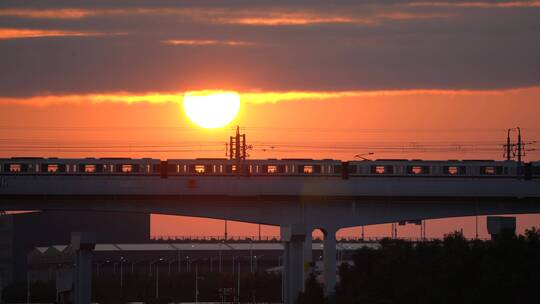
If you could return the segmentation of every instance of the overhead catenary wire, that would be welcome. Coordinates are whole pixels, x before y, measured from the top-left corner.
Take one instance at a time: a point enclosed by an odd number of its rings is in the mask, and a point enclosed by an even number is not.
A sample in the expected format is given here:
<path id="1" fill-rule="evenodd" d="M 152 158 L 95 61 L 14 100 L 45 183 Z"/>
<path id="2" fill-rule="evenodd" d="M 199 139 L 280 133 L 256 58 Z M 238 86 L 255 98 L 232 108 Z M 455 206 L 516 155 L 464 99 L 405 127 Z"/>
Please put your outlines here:
<path id="1" fill-rule="evenodd" d="M 471 154 L 500 153 L 503 142 L 496 140 L 483 140 L 478 141 L 466 140 L 400 140 L 352 140 L 334 142 L 324 141 L 276 142 L 268 141 L 252 141 L 253 151 L 263 155 L 270 152 L 279 154 L 290 153 L 311 153 L 315 152 L 330 153 L 350 153 L 354 155 L 362 151 L 369 151 L 382 154 L 436 153 Z M 223 151 L 224 141 L 203 141 L 199 142 L 189 141 L 155 140 L 143 142 L 126 139 L 118 140 L 112 139 L 88 140 L 61 138 L 55 136 L 41 137 L 15 136 L 11 137 L 4 135 L 0 140 L 0 152 L 7 153 L 27 152 L 80 153 L 194 153 L 201 152 L 210 153 Z M 276 127 L 271 130 L 295 130 L 301 132 L 317 132 L 321 130 L 367 132 L 380 132 L 390 134 L 399 134 L 422 131 L 427 132 L 470 132 L 470 130 L 501 133 L 499 128 L 471 128 L 438 130 L 418 129 L 390 129 L 346 128 L 304 128 Z M 23 130 L 36 128 L 42 131 L 52 130 L 95 131 L 110 130 L 110 127 L 78 126 L 21 126 Z M 136 130 L 149 128 L 183 130 L 186 127 L 168 126 L 156 126 L 152 127 L 138 126 L 113 126 L 112 129 L 127 130 L 131 129 Z M 536 147 L 540 144 L 540 140 L 534 139 L 526 142 L 527 146 L 526 151 L 535 155 L 540 152 Z M 9 126 L 0 126 L 0 130 L 18 130 L 19 127 Z M 254 127 L 240 128 L 252 131 L 268 129 L 265 127 Z M 540 129 L 523 129 L 531 131 L 540 131 Z"/>

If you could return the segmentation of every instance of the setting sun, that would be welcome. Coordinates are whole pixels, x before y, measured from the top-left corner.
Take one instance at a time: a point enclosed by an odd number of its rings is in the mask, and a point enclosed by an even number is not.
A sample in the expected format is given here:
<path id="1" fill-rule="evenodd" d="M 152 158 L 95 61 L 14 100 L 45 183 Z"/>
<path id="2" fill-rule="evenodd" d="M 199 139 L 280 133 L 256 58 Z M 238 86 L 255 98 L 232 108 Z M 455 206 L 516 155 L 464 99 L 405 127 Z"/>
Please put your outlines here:
<path id="1" fill-rule="evenodd" d="M 196 124 L 204 128 L 217 128 L 225 126 L 233 120 L 238 114 L 240 107 L 240 98 L 239 94 L 235 92 L 217 91 L 196 91 L 192 92 L 186 92 L 184 95 L 184 110 L 187 116 Z"/>

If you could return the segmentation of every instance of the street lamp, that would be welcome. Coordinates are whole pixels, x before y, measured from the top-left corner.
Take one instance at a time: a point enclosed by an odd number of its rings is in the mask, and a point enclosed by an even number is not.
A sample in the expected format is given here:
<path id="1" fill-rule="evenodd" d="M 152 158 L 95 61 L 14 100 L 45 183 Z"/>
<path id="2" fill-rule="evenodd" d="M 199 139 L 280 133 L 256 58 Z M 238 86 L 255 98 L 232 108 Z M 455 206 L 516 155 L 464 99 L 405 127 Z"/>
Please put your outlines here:
<path id="1" fill-rule="evenodd" d="M 250 241 L 250 272 L 253 273 L 253 244 L 251 238 Z"/>
<path id="2" fill-rule="evenodd" d="M 159 259 L 153 262 L 149 262 L 149 267 L 150 271 L 149 274 L 151 277 L 152 273 L 152 265 L 155 264 L 156 264 L 156 283 L 155 281 L 156 286 L 155 293 L 156 299 L 159 298 L 159 262 L 164 261 L 164 259 L 163 258 L 159 258 Z"/>
<path id="3" fill-rule="evenodd" d="M 100 266 L 104 264 L 104 262 L 100 263 L 96 263 L 96 275 L 99 276 L 100 276 Z"/>
<path id="4" fill-rule="evenodd" d="M 238 262 L 238 275 L 237 286 L 238 284 L 237 291 L 238 299 L 238 303 L 240 303 L 240 289 L 241 273 L 241 265 L 239 260 Z"/>
<path id="5" fill-rule="evenodd" d="M 123 264 L 124 258 L 123 255 L 120 259 L 120 282 L 121 294 L 123 291 Z"/>
<path id="6" fill-rule="evenodd" d="M 196 263 L 195 266 L 195 303 L 198 303 L 199 290 L 198 285 L 198 263 Z"/>
<path id="7" fill-rule="evenodd" d="M 239 259 L 242 257 L 247 257 L 244 255 L 240 255 L 236 256 L 233 256 L 232 260 L 233 272 L 233 283 L 234 281 L 234 276 L 235 260 L 238 259 L 238 267 L 237 282 L 237 290 L 238 302 L 240 299 L 240 275 L 241 277 L 240 268 L 240 261 Z"/>
<path id="8" fill-rule="evenodd" d="M 174 260 L 170 260 L 169 262 L 168 260 L 168 274 L 170 277 L 171 273 L 171 263 L 172 265 L 175 261 Z"/>
<path id="9" fill-rule="evenodd" d="M 156 299 L 160 298 L 159 297 L 159 264 L 156 264 L 156 290 L 155 295 L 156 293 Z M 155 263 L 158 263 L 164 260 L 165 259 L 161 258 Z"/>
<path id="10" fill-rule="evenodd" d="M 219 262 L 218 266 L 220 274 L 222 271 L 222 251 L 221 247 L 224 242 L 224 241 L 219 244 Z"/>
<path id="11" fill-rule="evenodd" d="M 284 266 L 283 268 L 281 264 L 282 257 L 280 254 L 278 257 L 278 268 L 282 268 L 280 269 L 281 271 L 281 301 L 284 302 Z"/>
<path id="12" fill-rule="evenodd" d="M 265 255 L 255 255 L 254 258 L 255 267 L 254 268 L 257 273 L 258 270 L 258 260 L 264 256 Z"/>
<path id="13" fill-rule="evenodd" d="M 131 262 L 131 272 L 133 275 L 134 271 L 134 265 L 141 262 L 142 261 L 134 262 L 135 261 Z"/>
<path id="14" fill-rule="evenodd" d="M 179 249 L 177 250 L 178 262 L 178 273 L 182 272 L 181 271 L 181 250 Z"/>

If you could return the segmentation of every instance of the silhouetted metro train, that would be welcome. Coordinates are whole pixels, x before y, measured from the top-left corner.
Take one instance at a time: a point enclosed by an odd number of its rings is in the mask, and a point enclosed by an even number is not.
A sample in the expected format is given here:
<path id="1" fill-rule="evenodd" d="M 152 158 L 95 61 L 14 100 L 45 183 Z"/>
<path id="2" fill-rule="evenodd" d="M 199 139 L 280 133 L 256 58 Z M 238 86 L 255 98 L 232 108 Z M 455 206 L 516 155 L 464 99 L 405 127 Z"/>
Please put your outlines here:
<path id="1" fill-rule="evenodd" d="M 297 177 L 338 177 L 345 179 L 363 177 L 431 177 L 466 178 L 470 177 L 513 178 L 519 177 L 528 180 L 535 178 L 540 178 L 540 161 L 522 163 L 521 166 L 515 161 L 473 160 L 446 160 L 442 161 L 395 159 L 385 159 L 354 161 L 344 161 L 329 159 L 316 160 L 312 159 L 274 159 L 248 160 L 240 161 L 216 158 L 178 159 L 165 160 L 146 158 L 139 159 L 123 158 L 94 158 L 72 159 L 50 158 L 15 158 L 0 158 L 0 175 L 97 175 L 137 175 L 150 176 L 155 175 L 164 178 L 179 176 L 239 176 L 262 177 L 280 176 Z"/>

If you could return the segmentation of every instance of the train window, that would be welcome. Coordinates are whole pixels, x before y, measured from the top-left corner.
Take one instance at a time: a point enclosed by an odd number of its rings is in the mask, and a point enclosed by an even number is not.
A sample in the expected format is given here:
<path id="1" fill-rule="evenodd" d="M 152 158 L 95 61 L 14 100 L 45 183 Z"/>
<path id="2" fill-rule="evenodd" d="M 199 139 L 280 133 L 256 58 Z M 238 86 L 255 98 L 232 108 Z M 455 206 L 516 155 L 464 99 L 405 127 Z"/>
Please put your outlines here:
<path id="1" fill-rule="evenodd" d="M 375 166 L 374 174 L 375 173 L 379 174 L 383 174 L 387 173 L 386 171 L 386 167 L 384 166 Z"/>
<path id="2" fill-rule="evenodd" d="M 160 173 L 161 171 L 161 165 L 157 164 L 154 164 L 152 167 L 152 172 L 155 173 Z"/>
<path id="3" fill-rule="evenodd" d="M 355 165 L 349 165 L 348 168 L 348 172 L 352 174 L 356 174 L 357 172 L 357 166 Z"/>
<path id="4" fill-rule="evenodd" d="M 204 173 L 205 171 L 205 166 L 203 165 L 195 165 L 194 168 L 194 172 L 197 173 Z"/>
<path id="5" fill-rule="evenodd" d="M 278 173 L 282 173 L 286 172 L 286 168 L 285 165 L 263 165 L 262 168 L 262 173 L 268 173 L 273 174 Z"/>
<path id="6" fill-rule="evenodd" d="M 236 165 L 226 165 L 225 170 L 226 168 L 226 173 L 233 173 L 237 171 L 236 169 Z"/>
<path id="7" fill-rule="evenodd" d="M 19 164 L 10 164 L 9 167 L 8 171 L 11 172 L 15 173 L 17 172 L 21 172 L 22 170 L 22 166 Z"/>
<path id="8" fill-rule="evenodd" d="M 321 165 L 299 165 L 298 167 L 298 171 L 299 173 L 310 174 L 320 174 L 321 172 Z"/>
<path id="9" fill-rule="evenodd" d="M 214 171 L 214 165 L 193 165 L 191 166 L 190 167 L 190 172 L 193 173 L 203 174 L 204 173 L 213 173 Z"/>
<path id="10" fill-rule="evenodd" d="M 342 165 L 334 165 L 334 173 L 342 173 Z"/>
<path id="11" fill-rule="evenodd" d="M 481 174 L 484 175 L 499 175 L 503 174 L 503 167 L 499 166 L 481 166 L 480 171 Z"/>
<path id="12" fill-rule="evenodd" d="M 429 174 L 430 170 L 430 167 L 428 166 L 407 166 L 407 173 L 410 174 L 418 175 L 421 174 Z"/>
<path id="13" fill-rule="evenodd" d="M 466 173 L 466 167 L 464 166 L 444 166 L 443 171 L 444 174 L 453 175 L 465 175 Z"/>
<path id="14" fill-rule="evenodd" d="M 94 165 L 84 165 L 84 172 L 87 173 L 95 173 L 96 171 L 96 166 Z"/>
<path id="15" fill-rule="evenodd" d="M 120 168 L 122 173 L 129 173 L 133 172 L 133 166 L 129 164 L 125 164 L 120 166 L 122 167 Z"/>
<path id="16" fill-rule="evenodd" d="M 140 165 L 136 164 L 119 164 L 117 165 L 116 166 L 116 172 L 123 173 L 130 173 L 139 172 L 140 170 Z"/>
<path id="17" fill-rule="evenodd" d="M 55 173 L 59 171 L 59 166 L 56 164 L 50 164 L 46 166 L 48 174 L 49 173 Z"/>
<path id="18" fill-rule="evenodd" d="M 496 172 L 495 168 L 493 167 L 485 167 L 483 173 L 486 174 L 495 174 Z"/>
<path id="19" fill-rule="evenodd" d="M 394 172 L 394 167 L 390 165 L 382 166 L 384 165 L 373 165 L 375 166 L 371 166 L 371 173 L 374 174 L 393 174 Z"/>
<path id="20" fill-rule="evenodd" d="M 44 164 L 40 166 L 40 171 L 43 173 L 49 173 L 66 172 L 67 166 L 68 165 L 62 164 Z"/>
<path id="21" fill-rule="evenodd" d="M 303 174 L 311 174 L 315 171 L 314 170 L 313 166 L 309 165 L 303 165 L 305 166 L 299 166 L 302 168 L 298 171 L 305 173 Z"/>

